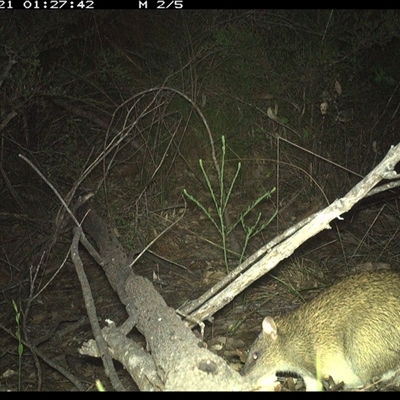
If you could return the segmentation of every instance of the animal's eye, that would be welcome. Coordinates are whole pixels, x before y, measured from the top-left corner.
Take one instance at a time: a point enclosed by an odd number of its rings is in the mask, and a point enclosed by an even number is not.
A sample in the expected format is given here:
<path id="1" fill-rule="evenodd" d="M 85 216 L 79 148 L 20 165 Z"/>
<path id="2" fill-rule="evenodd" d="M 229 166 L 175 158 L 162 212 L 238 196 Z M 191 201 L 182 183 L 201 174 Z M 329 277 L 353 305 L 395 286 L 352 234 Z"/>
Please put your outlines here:
<path id="1" fill-rule="evenodd" d="M 257 360 L 259 357 L 259 353 L 258 352 L 254 352 L 252 356 L 254 360 Z"/>

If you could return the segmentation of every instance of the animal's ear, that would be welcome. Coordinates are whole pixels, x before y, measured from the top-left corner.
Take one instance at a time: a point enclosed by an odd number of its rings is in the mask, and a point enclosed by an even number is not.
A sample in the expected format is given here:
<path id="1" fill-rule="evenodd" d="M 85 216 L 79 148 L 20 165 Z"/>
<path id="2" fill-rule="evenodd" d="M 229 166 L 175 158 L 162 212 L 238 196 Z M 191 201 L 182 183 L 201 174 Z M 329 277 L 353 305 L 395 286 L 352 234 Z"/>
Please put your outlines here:
<path id="1" fill-rule="evenodd" d="M 278 334 L 277 332 L 277 328 L 275 322 L 272 317 L 266 316 L 268 317 L 265 317 L 262 323 L 262 325 L 263 333 L 271 338 L 273 341 L 277 339 Z"/>

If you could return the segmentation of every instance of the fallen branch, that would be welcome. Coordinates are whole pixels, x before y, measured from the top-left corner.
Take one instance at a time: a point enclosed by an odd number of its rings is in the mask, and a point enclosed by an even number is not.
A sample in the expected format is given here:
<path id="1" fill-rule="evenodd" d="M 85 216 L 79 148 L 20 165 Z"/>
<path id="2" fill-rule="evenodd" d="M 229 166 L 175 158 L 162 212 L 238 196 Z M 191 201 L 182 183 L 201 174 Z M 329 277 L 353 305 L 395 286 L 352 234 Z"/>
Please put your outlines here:
<path id="1" fill-rule="evenodd" d="M 363 198 L 369 196 L 371 192 L 379 192 L 382 187 L 374 187 L 383 180 L 392 180 L 400 178 L 394 168 L 400 160 L 400 144 L 390 149 L 382 161 L 361 181 L 342 198 L 335 201 L 324 209 L 312 215 L 290 228 L 276 239 L 260 249 L 232 272 L 223 280 L 195 301 L 187 304 L 179 310 L 184 315 L 190 316 L 188 323 L 193 326 L 197 320 L 203 321 L 209 319 L 220 309 L 229 303 L 248 286 L 275 267 L 279 262 L 288 257 L 304 242 L 318 233 L 325 229 L 330 229 L 329 223 L 348 211 Z M 388 189 L 393 186 L 387 185 Z"/>
<path id="2" fill-rule="evenodd" d="M 100 255 L 95 257 L 103 268 L 111 285 L 127 308 L 129 318 L 118 330 L 112 321 L 108 321 L 108 327 L 102 329 L 102 333 L 112 356 L 123 364 L 141 390 L 247 390 L 251 388 L 250 382 L 241 377 L 238 372 L 232 370 L 224 360 L 204 348 L 202 343 L 180 318 L 173 309 L 169 307 L 148 279 L 138 276 L 130 269 L 128 259 L 114 233 L 93 210 L 88 209 L 89 205 L 85 203 L 78 211 L 78 219 L 84 218 L 82 225 L 85 231 L 91 235 L 100 250 Z M 151 355 L 125 336 L 135 326 L 145 336 Z M 100 356 L 96 342 L 90 341 L 81 348 L 81 354 Z M 87 242 L 82 242 L 93 255 L 94 249 Z"/>

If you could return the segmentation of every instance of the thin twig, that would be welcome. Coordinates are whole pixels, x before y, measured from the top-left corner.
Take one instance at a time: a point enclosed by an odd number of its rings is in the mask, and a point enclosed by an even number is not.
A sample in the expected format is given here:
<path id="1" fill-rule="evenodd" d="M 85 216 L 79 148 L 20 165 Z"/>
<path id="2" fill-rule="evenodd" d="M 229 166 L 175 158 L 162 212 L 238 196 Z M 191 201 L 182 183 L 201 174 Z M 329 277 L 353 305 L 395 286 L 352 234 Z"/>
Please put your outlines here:
<path id="1" fill-rule="evenodd" d="M 84 299 L 85 305 L 95 339 L 102 359 L 106 374 L 109 378 L 114 389 L 118 391 L 125 391 L 125 388 L 119 379 L 114 367 L 111 355 L 108 350 L 107 344 L 102 334 L 97 316 L 96 309 L 91 291 L 89 282 L 83 268 L 83 264 L 80 258 L 78 248 L 81 235 L 83 234 L 82 229 L 77 227 L 78 228 L 74 228 L 74 234 L 71 246 L 71 257 L 76 269 L 81 286 Z"/>

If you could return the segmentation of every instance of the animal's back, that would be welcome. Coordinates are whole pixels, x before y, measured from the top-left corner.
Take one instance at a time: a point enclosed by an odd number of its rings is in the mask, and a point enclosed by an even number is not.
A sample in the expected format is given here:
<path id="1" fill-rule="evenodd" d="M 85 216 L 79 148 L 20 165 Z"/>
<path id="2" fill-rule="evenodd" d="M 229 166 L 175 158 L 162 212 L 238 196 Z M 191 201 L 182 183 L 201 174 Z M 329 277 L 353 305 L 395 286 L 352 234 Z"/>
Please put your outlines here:
<path id="1" fill-rule="evenodd" d="M 331 287 L 309 302 L 304 304 L 293 312 L 274 320 L 277 328 L 276 337 L 263 331 L 252 347 L 251 353 L 245 367 L 246 372 L 271 374 L 278 371 L 300 373 L 312 386 L 318 372 L 331 375 L 336 382 L 344 381 L 350 387 L 365 385 L 374 377 L 378 377 L 387 371 L 397 368 L 400 364 L 400 275 L 395 272 L 384 271 L 354 275 Z"/>

